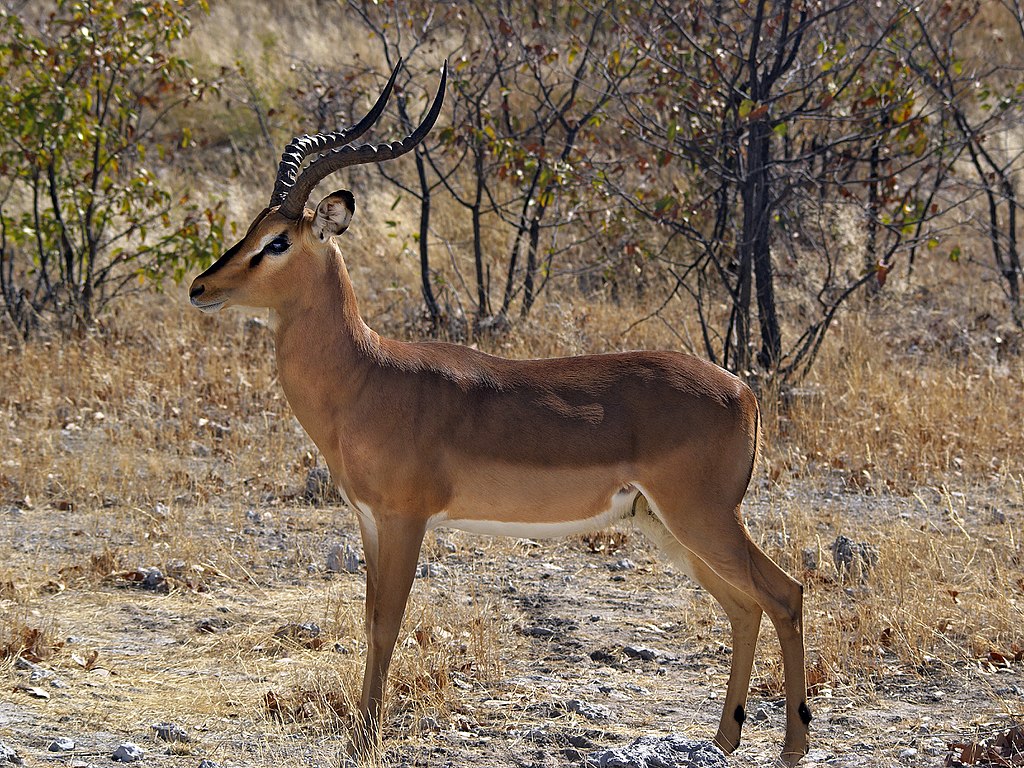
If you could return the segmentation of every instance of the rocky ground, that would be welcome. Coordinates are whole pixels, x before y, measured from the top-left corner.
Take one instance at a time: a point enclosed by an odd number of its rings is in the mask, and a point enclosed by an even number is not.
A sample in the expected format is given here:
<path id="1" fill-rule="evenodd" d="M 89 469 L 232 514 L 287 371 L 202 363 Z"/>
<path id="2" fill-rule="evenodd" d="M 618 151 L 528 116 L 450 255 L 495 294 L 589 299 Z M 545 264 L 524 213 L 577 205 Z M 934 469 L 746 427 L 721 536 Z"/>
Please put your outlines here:
<path id="1" fill-rule="evenodd" d="M 344 746 L 348 706 L 360 676 L 362 573 L 356 528 L 345 510 L 286 501 L 252 510 L 226 506 L 215 512 L 156 510 L 152 542 L 135 515 L 129 525 L 96 510 L 9 507 L 0 514 L 0 558 L 24 578 L 8 582 L 2 605 L 8 625 L 44 628 L 50 647 L 0 664 L 0 764 L 103 766 L 120 759 L 150 766 L 336 766 Z M 427 546 L 394 669 L 385 764 L 400 766 L 579 766 L 587 764 L 667 766 L 772 765 L 783 738 L 782 703 L 770 664 L 756 668 L 743 743 L 727 763 L 702 741 L 714 734 L 729 667 L 728 627 L 708 596 L 659 560 L 638 535 L 592 541 L 510 542 L 445 532 Z M 850 685 L 819 681 L 814 690 L 812 744 L 805 766 L 940 766 L 964 757 L 964 747 L 1008 732 L 1024 714 L 1024 665 L 1015 662 L 912 665 L 897 659 Z M 192 558 L 161 557 L 160 542 L 187 535 L 194 547 Z M 655 736 L 663 757 L 642 762 L 635 739 Z M 1013 758 L 986 763 L 977 749 L 967 764 L 1010 765 Z M 774 635 L 764 630 L 762 653 L 774 655 Z M 875 501 L 865 507 L 893 513 L 892 505 Z"/>

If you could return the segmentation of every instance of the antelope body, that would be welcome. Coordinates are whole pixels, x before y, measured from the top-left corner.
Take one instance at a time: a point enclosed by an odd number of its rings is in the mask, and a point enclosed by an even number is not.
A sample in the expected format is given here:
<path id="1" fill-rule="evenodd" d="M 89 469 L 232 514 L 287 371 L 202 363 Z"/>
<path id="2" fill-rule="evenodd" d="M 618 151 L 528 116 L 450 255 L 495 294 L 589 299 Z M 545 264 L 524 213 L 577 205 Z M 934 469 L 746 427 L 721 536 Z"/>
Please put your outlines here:
<path id="1" fill-rule="evenodd" d="M 807 750 L 810 715 L 806 700 L 802 622 L 802 589 L 752 542 L 741 519 L 740 506 L 755 463 L 760 417 L 754 394 L 738 378 L 705 361 L 676 352 L 638 352 L 525 361 L 507 360 L 454 344 L 401 342 L 380 337 L 363 322 L 336 237 L 347 229 L 356 207 L 353 195 L 345 190 L 326 196 L 313 211 L 304 206 L 317 182 L 346 165 L 389 160 L 413 149 L 434 124 L 442 104 L 446 72 L 425 121 L 404 141 L 382 146 L 351 145 L 382 113 L 398 71 L 397 66 L 375 106 L 358 125 L 345 131 L 294 140 L 284 152 L 270 206 L 258 215 L 243 238 L 192 283 L 191 302 L 206 312 L 233 305 L 269 307 L 276 317 L 275 338 L 280 381 L 296 416 L 325 457 L 335 483 L 359 519 L 367 569 L 366 607 L 367 661 L 353 749 L 364 755 L 378 744 L 384 686 L 425 532 L 440 524 L 476 532 L 535 537 L 563 535 L 597 529 L 628 517 L 723 605 L 732 625 L 734 656 L 716 743 L 728 753 L 738 745 L 762 610 L 768 614 L 779 635 L 785 669 L 786 725 L 783 760 L 795 764 Z M 309 154 L 319 155 L 300 173 L 301 164 Z"/>

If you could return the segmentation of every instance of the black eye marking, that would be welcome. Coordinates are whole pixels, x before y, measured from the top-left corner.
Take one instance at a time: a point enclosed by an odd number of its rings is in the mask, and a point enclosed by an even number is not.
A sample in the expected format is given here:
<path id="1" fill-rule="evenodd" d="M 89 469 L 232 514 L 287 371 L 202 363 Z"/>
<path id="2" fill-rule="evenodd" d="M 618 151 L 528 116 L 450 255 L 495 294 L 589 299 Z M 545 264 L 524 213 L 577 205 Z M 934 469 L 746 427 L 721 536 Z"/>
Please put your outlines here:
<path id="1" fill-rule="evenodd" d="M 259 265 L 263 258 L 268 252 L 275 255 L 281 255 L 289 249 L 291 244 L 286 234 L 282 233 L 269 242 L 265 247 L 250 260 L 249 267 L 254 268 Z"/>

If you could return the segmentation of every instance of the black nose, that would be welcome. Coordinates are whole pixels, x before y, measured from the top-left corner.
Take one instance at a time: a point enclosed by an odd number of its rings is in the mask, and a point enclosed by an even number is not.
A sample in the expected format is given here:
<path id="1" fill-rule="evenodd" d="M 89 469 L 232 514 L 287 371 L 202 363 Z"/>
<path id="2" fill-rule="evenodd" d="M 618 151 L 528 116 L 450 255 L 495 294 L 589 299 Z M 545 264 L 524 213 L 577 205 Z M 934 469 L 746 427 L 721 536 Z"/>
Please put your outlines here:
<path id="1" fill-rule="evenodd" d="M 193 286 L 189 294 L 190 299 L 195 299 L 203 294 L 205 290 L 205 286 L 203 285 Z"/>

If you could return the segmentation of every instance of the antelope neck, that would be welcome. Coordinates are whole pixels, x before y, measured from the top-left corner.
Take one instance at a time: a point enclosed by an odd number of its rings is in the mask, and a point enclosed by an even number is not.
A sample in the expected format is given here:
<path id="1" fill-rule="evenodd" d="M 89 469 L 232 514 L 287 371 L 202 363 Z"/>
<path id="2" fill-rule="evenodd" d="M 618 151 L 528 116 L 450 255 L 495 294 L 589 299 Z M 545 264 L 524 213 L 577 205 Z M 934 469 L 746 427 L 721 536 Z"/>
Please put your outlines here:
<path id="1" fill-rule="evenodd" d="M 356 396 L 372 364 L 379 345 L 379 337 L 367 327 L 359 315 L 357 303 L 345 265 L 339 253 L 333 247 L 327 258 L 309 265 L 311 272 L 291 300 L 277 308 L 275 337 L 278 372 L 287 397 L 304 428 L 319 445 L 325 425 L 333 422 L 331 415 L 347 398 Z"/>

